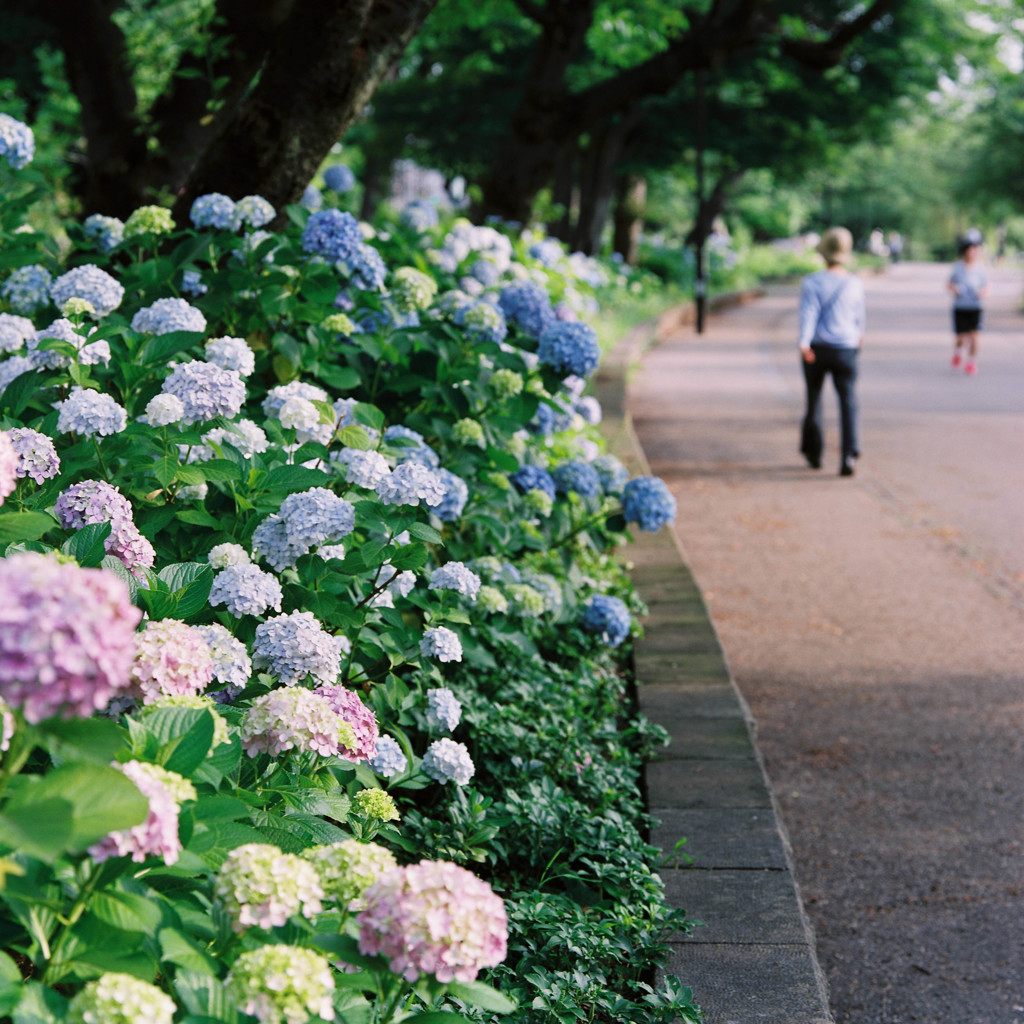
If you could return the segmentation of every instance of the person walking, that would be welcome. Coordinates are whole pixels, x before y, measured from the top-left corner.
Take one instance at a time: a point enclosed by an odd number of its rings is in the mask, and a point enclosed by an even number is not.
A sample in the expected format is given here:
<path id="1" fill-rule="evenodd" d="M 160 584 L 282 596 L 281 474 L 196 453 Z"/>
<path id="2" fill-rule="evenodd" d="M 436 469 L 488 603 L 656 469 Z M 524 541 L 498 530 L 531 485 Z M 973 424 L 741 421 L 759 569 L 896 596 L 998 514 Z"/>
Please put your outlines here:
<path id="1" fill-rule="evenodd" d="M 858 410 L 855 387 L 858 370 L 858 356 L 865 329 L 865 300 L 862 282 L 847 266 L 852 256 L 853 242 L 849 231 L 842 227 L 831 227 L 824 233 L 816 250 L 825 258 L 826 268 L 805 277 L 801 286 L 799 306 L 799 343 L 806 385 L 807 403 L 802 429 L 800 450 L 812 468 L 820 469 L 824 442 L 821 394 L 826 376 L 831 375 L 838 396 L 840 408 L 841 447 L 840 476 L 852 476 L 859 453 Z"/>
<path id="2" fill-rule="evenodd" d="M 981 246 L 984 238 L 979 230 L 972 228 L 963 235 L 958 244 L 959 259 L 954 263 L 948 282 L 948 290 L 954 295 L 953 306 L 954 349 L 951 365 L 954 370 L 958 369 L 966 352 L 965 374 L 973 376 L 977 373 L 977 362 L 978 338 L 982 317 L 982 301 L 989 292 L 987 275 L 981 260 Z"/>

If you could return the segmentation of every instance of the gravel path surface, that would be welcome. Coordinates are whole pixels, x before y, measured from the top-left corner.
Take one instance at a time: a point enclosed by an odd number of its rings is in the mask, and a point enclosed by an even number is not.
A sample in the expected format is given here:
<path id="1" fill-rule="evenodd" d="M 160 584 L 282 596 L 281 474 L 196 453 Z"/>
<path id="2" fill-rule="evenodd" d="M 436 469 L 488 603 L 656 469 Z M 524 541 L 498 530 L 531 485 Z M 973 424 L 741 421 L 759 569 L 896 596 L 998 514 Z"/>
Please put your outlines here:
<path id="1" fill-rule="evenodd" d="M 905 264 L 867 280 L 869 329 L 861 366 L 863 457 L 854 478 L 837 477 L 837 412 L 830 392 L 825 469 L 812 472 L 797 453 L 803 386 L 795 345 L 796 289 L 780 287 L 755 303 L 715 316 L 704 336 L 683 332 L 649 352 L 630 389 L 630 409 L 653 471 L 666 479 L 679 500 L 678 532 L 739 686 L 758 722 L 759 742 L 793 843 L 798 878 L 813 925 L 838 1024 L 1024 1024 L 1024 318 L 1018 311 L 1022 276 L 1014 268 L 997 268 L 976 379 L 951 371 L 949 314 L 942 266 Z"/>

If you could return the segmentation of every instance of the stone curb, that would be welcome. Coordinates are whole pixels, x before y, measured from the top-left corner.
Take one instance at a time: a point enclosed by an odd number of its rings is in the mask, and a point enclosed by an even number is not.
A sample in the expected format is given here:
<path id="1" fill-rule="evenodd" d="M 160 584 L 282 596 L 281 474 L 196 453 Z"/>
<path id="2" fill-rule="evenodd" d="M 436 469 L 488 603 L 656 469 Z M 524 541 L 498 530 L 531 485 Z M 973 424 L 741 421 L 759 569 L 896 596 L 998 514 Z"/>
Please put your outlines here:
<path id="1" fill-rule="evenodd" d="M 669 732 L 671 744 L 645 767 L 649 812 L 657 821 L 650 841 L 663 852 L 662 874 L 669 903 L 704 923 L 687 936 L 673 935 L 666 971 L 690 986 L 708 1024 L 832 1024 L 825 978 L 817 960 L 813 936 L 794 877 L 789 844 L 755 740 L 757 726 L 734 683 L 708 612 L 675 533 L 664 529 L 655 534 L 639 534 L 624 555 L 631 561 L 630 576 L 649 609 L 644 636 L 635 646 L 634 658 L 640 711 Z M 676 308 L 631 332 L 606 355 L 595 381 L 595 392 L 604 410 L 603 429 L 611 449 L 633 474 L 649 474 L 648 463 L 631 424 L 626 383 L 646 348 L 694 321 L 693 305 Z M 753 300 L 759 291 L 716 297 L 710 311 Z"/>

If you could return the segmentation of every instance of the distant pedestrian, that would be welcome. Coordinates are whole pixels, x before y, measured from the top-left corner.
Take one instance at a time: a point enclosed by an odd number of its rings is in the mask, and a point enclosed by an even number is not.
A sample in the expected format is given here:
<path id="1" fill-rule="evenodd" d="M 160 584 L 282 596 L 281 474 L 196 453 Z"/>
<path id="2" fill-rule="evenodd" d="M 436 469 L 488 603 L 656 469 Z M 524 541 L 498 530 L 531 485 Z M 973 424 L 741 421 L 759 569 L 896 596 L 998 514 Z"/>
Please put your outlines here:
<path id="1" fill-rule="evenodd" d="M 978 336 L 982 320 L 982 302 L 989 292 L 987 274 L 981 260 L 981 246 L 984 238 L 979 230 L 972 228 L 963 235 L 958 244 L 959 259 L 954 263 L 948 282 L 948 289 L 954 295 L 953 308 L 954 350 L 951 363 L 953 369 L 958 369 L 966 352 L 965 374 L 974 375 L 977 371 Z"/>
<path id="2" fill-rule="evenodd" d="M 900 261 L 904 247 L 904 241 L 900 233 L 894 230 L 889 232 L 888 239 L 888 245 L 890 258 L 893 263 L 897 263 Z"/>
<path id="3" fill-rule="evenodd" d="M 831 374 L 840 404 L 841 448 L 840 476 L 852 476 L 859 453 L 858 414 L 855 386 L 858 370 L 858 356 L 865 328 L 865 301 L 862 281 L 847 268 L 853 249 L 852 235 L 845 227 L 832 227 L 825 232 L 817 248 L 826 261 L 827 268 L 804 277 L 801 288 L 799 310 L 799 341 L 807 392 L 807 407 L 802 427 L 801 450 L 811 468 L 820 469 L 824 443 L 821 393 L 825 377 Z"/>

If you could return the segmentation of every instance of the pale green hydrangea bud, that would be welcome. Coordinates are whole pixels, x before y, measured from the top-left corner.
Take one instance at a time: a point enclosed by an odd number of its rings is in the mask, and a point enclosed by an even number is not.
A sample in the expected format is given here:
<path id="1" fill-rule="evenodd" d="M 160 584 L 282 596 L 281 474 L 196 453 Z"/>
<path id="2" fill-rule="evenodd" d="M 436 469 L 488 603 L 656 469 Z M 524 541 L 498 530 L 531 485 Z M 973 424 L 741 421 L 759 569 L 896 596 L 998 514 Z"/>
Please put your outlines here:
<path id="1" fill-rule="evenodd" d="M 531 573 L 523 580 L 540 593 L 544 601 L 546 612 L 555 616 L 559 615 L 563 608 L 564 601 L 562 589 L 559 582 L 554 576 L 544 573 Z"/>
<path id="2" fill-rule="evenodd" d="M 88 983 L 71 1001 L 66 1018 L 67 1024 L 171 1024 L 176 1008 L 174 1001 L 156 986 L 127 974 L 110 972 Z"/>
<path id="3" fill-rule="evenodd" d="M 412 267 L 402 267 L 394 272 L 390 293 L 392 301 L 399 310 L 406 313 L 425 310 L 430 306 L 437 292 L 437 284 L 433 277 Z"/>
<path id="4" fill-rule="evenodd" d="M 345 335 L 350 335 L 356 331 L 355 325 L 351 319 L 345 313 L 335 313 L 326 317 L 322 322 L 322 327 L 330 331 Z"/>
<path id="5" fill-rule="evenodd" d="M 179 805 L 188 801 L 196 801 L 197 793 L 192 782 L 175 772 L 167 770 L 158 765 L 147 763 L 140 763 L 139 768 L 152 778 L 159 782 L 167 791 L 175 802 Z"/>
<path id="6" fill-rule="evenodd" d="M 494 614 L 502 614 L 508 610 L 508 601 L 498 588 L 487 585 L 482 585 L 477 596 L 476 606 L 485 613 Z"/>
<path id="7" fill-rule="evenodd" d="M 524 387 L 523 377 L 518 373 L 506 368 L 502 368 L 495 371 L 489 382 L 489 387 L 497 399 L 504 400 L 514 397 L 521 393 Z"/>
<path id="8" fill-rule="evenodd" d="M 505 446 L 505 450 L 515 457 L 520 462 L 524 461 L 527 449 L 527 438 L 514 434 L 508 440 Z"/>
<path id="9" fill-rule="evenodd" d="M 497 488 L 504 491 L 509 491 L 512 486 L 507 476 L 499 472 L 494 472 L 487 475 L 487 481 Z"/>
<path id="10" fill-rule="evenodd" d="M 393 799 L 389 794 L 378 788 L 367 788 L 356 794 L 355 800 L 360 811 L 368 817 L 382 821 L 399 820 L 400 816 Z"/>
<path id="11" fill-rule="evenodd" d="M 545 614 L 545 602 L 543 597 L 538 591 L 528 584 L 509 584 L 507 588 L 508 596 L 515 611 L 524 617 L 535 618 Z"/>
<path id="12" fill-rule="evenodd" d="M 250 843 L 233 849 L 223 863 L 215 879 L 215 892 L 231 919 L 234 930 L 240 932 L 253 925 L 265 929 L 283 926 L 291 916 L 300 913 L 309 920 L 321 912 L 324 895 L 315 867 L 300 856 L 284 853 L 272 844 Z"/>
<path id="13" fill-rule="evenodd" d="M 167 234 L 173 231 L 175 227 L 175 223 L 168 209 L 154 205 L 148 205 L 137 208 L 124 223 L 124 237 L 127 238 L 135 235 L 146 234 L 158 235 Z"/>
<path id="14" fill-rule="evenodd" d="M 61 312 L 62 316 L 68 318 L 82 316 L 95 313 L 96 309 L 92 302 L 86 299 L 73 296 L 65 301 L 61 307 Z"/>
<path id="15" fill-rule="evenodd" d="M 537 377 L 531 377 L 526 383 L 526 391 L 530 393 L 542 398 L 550 398 L 551 396 L 546 389 L 542 380 Z"/>
<path id="16" fill-rule="evenodd" d="M 174 694 L 161 696 L 141 709 L 141 717 L 145 718 L 159 709 L 177 707 L 205 710 L 211 711 L 214 721 L 213 747 L 218 746 L 231 740 L 227 721 L 218 713 L 216 704 L 212 697 L 193 694 Z"/>
<path id="17" fill-rule="evenodd" d="M 275 944 L 240 954 L 226 980 L 228 990 L 245 1013 L 254 1016 L 263 1024 L 303 1024 L 315 1017 L 333 1021 L 335 1014 L 333 1004 L 334 980 L 329 963 L 325 958 L 306 948 Z"/>
<path id="18" fill-rule="evenodd" d="M 467 446 L 472 445 L 481 448 L 486 448 L 486 441 L 482 425 L 476 420 L 468 418 L 462 418 L 453 425 L 453 438 L 456 442 Z"/>
<path id="19" fill-rule="evenodd" d="M 305 852 L 304 856 L 315 866 L 327 899 L 351 909 L 361 909 L 362 902 L 360 898 L 365 890 L 384 872 L 398 865 L 391 851 L 377 844 L 350 839 L 339 842 L 315 847 Z"/>
<path id="20" fill-rule="evenodd" d="M 527 506 L 542 517 L 546 517 L 551 514 L 553 507 L 553 500 L 545 491 L 535 488 L 528 491 L 524 496 L 524 501 Z"/>

